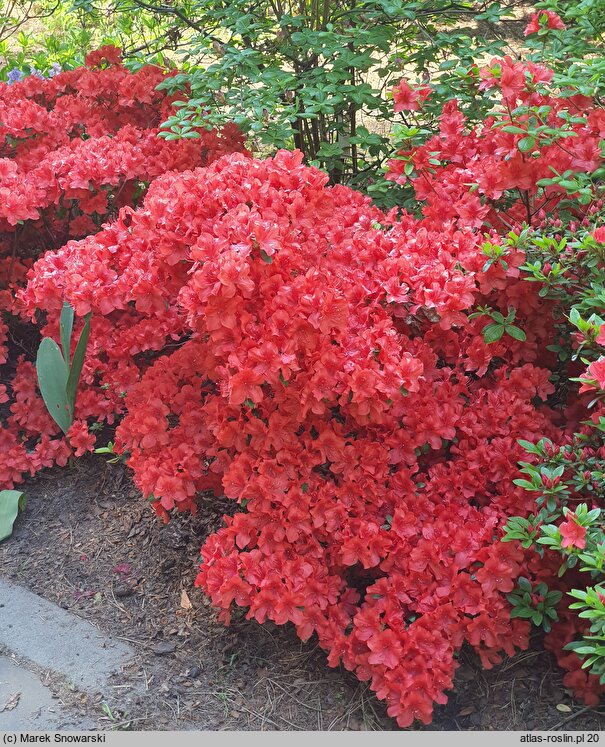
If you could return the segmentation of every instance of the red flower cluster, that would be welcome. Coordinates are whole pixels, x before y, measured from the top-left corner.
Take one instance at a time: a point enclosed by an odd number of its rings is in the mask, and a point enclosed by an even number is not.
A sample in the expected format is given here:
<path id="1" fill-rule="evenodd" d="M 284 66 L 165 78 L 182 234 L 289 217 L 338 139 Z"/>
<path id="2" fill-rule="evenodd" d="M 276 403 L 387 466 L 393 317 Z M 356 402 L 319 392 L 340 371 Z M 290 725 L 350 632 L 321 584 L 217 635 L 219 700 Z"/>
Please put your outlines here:
<path id="1" fill-rule="evenodd" d="M 227 152 L 243 149 L 243 138 L 234 126 L 219 131 L 200 129 L 196 139 L 168 142 L 157 137 L 160 123 L 171 113 L 171 99 L 155 88 L 166 76 L 158 67 L 147 66 L 132 74 L 120 64 L 120 50 L 107 46 L 87 58 L 88 66 L 59 74 L 51 79 L 30 77 L 11 85 L 0 83 L 0 364 L 7 360 L 7 338 L 11 315 L 23 314 L 23 306 L 16 296 L 33 261 L 47 250 L 56 250 L 71 238 L 94 234 L 124 206 L 136 205 L 146 191 L 149 181 L 168 171 L 181 171 L 206 164 Z M 47 414 L 35 387 L 35 372 L 25 363 L 19 366 L 8 391 L 3 382 L 1 395 L 10 414 L 0 433 L 0 487 L 10 487 L 23 473 L 35 471 L 58 460 L 64 462 L 70 448 L 55 439 L 57 428 Z M 110 417 L 122 400 L 94 387 L 82 393 L 79 411 L 82 417 Z M 90 448 L 95 441 L 82 420 L 70 439 L 78 454 Z M 50 296 L 42 306 L 50 312 L 45 332 L 57 336 L 58 312 Z M 134 335 L 135 319 L 131 310 L 122 326 Z M 76 285 L 84 282 L 75 267 L 66 273 Z M 90 269 L 109 282 L 109 276 L 99 263 Z M 92 358 L 87 365 L 88 382 L 93 384 L 95 372 Z M 159 334 L 155 329 L 147 334 L 151 348 Z M 62 274 L 67 268 L 58 262 L 52 266 Z"/>

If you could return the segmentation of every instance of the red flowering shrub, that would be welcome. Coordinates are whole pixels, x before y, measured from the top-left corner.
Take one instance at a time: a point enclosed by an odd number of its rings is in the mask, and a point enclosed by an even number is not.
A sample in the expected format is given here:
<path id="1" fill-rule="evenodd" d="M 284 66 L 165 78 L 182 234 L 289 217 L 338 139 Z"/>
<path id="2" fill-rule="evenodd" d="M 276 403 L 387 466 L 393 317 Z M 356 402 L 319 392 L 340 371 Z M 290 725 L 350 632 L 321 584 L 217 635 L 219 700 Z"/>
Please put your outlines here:
<path id="1" fill-rule="evenodd" d="M 0 364 L 7 360 L 7 338 L 11 315 L 23 312 L 15 295 L 34 259 L 49 250 L 57 249 L 70 239 L 94 233 L 122 207 L 137 204 L 152 179 L 166 172 L 204 165 L 226 152 L 243 149 L 242 138 L 235 127 L 220 131 L 200 129 L 194 138 L 170 143 L 157 137 L 159 126 L 171 109 L 171 100 L 154 88 L 166 75 L 161 69 L 149 65 L 132 74 L 120 64 L 119 49 L 105 48 L 88 56 L 88 66 L 59 74 L 50 79 L 30 77 L 11 85 L 0 83 Z M 71 450 L 64 442 L 53 439 L 58 430 L 45 409 L 35 385 L 35 371 L 21 358 L 7 395 L 5 385 L 15 371 L 12 365 L 2 383 L 7 415 L 0 436 L 0 486 L 9 487 L 23 474 L 66 459 Z M 103 390 L 89 389 L 81 395 L 80 417 L 109 417 L 118 407 L 119 397 L 106 397 Z M 145 320 L 132 310 L 108 324 L 145 336 Z M 57 333 L 58 317 L 50 297 L 43 307 L 49 312 L 47 332 Z M 75 429 L 73 445 L 80 453 L 92 443 L 91 436 Z M 153 347 L 158 334 L 155 330 L 140 348 Z M 67 270 L 72 281 L 81 284 L 72 270 L 54 265 L 61 272 Z M 108 276 L 100 264 L 93 270 L 108 282 Z M 89 378 L 92 382 L 94 364 L 89 362 Z"/>
<path id="2" fill-rule="evenodd" d="M 520 572 L 524 553 L 496 541 L 498 526 L 512 512 L 527 510 L 528 496 L 509 480 L 523 451 L 515 440 L 550 431 L 551 411 L 539 404 L 552 390 L 539 353 L 551 331 L 546 320 L 528 330 L 525 342 L 508 337 L 489 347 L 482 337 L 483 320 L 467 318 L 477 301 L 505 307 L 520 297 L 517 267 L 523 257 L 512 254 L 506 270 L 494 264 L 485 269 L 480 237 L 469 230 L 383 215 L 360 195 L 344 187 L 327 188 L 325 174 L 302 166 L 299 156 L 285 153 L 263 163 L 240 156 L 227 156 L 206 169 L 156 179 L 139 211 L 122 211 L 120 220 L 100 233 L 39 261 L 25 297 L 57 309 L 64 297 L 80 312 L 108 318 L 141 304 L 164 347 L 174 318 L 192 339 L 150 367 L 126 398 L 128 413 L 116 431 L 119 449 L 127 451 L 137 484 L 163 517 L 174 508 L 195 510 L 196 493 L 212 488 L 245 506 L 205 543 L 199 580 L 227 621 L 234 602 L 259 621 L 293 622 L 303 640 L 316 633 L 332 664 L 341 661 L 371 685 L 401 725 L 430 720 L 433 702 L 444 702 L 456 664 L 454 654 L 467 639 L 488 666 L 527 643 L 528 623 L 509 619 L 506 598 Z M 106 381 L 121 377 L 131 354 L 112 329 L 97 323 L 92 357 L 105 360 Z M 530 287 L 518 307 L 519 325 L 546 305 Z M 77 279 L 56 270 L 68 265 Z"/>
<path id="3" fill-rule="evenodd" d="M 520 575 L 544 573 L 521 547 L 499 542 L 508 517 L 531 512 L 534 497 L 512 482 L 524 452 L 517 439 L 556 438 L 563 416 L 549 406 L 556 355 L 547 348 L 555 337 L 554 301 L 542 298 L 539 285 L 524 282 L 519 269 L 525 260 L 518 233 L 502 239 L 494 229 L 542 219 L 542 211 L 565 204 L 569 187 L 552 179 L 549 161 L 569 173 L 596 169 L 601 113 L 585 104 L 581 123 L 564 117 L 579 102 L 536 91 L 549 71 L 503 59 L 482 74 L 483 86 L 501 86 L 504 106 L 482 128 L 468 131 L 454 103 L 446 106 L 440 133 L 427 146 L 405 152 L 392 165 L 393 179 L 412 175 L 417 193 L 426 203 L 424 219 L 380 212 L 361 195 L 343 186 L 327 187 L 327 176 L 301 164 L 301 155 L 283 152 L 265 162 L 231 154 L 204 168 L 156 178 L 139 209 L 123 208 L 115 223 L 38 261 L 23 297 L 29 308 L 57 312 L 65 299 L 82 315 L 93 311 L 93 331 L 77 417 L 108 417 L 121 407 L 119 392 L 124 390 L 127 413 L 116 431 L 117 449 L 126 454 L 137 484 L 164 520 L 172 510 L 193 510 L 200 491 L 222 492 L 240 507 L 204 545 L 198 579 L 227 623 L 234 605 L 247 609 L 247 618 L 294 624 L 303 641 L 315 634 L 333 666 L 340 662 L 368 682 L 401 726 L 430 719 L 434 702 L 444 703 L 456 666 L 456 652 L 468 641 L 487 668 L 528 642 L 529 622 L 510 616 L 509 595 Z M 428 92 L 399 86 L 399 107 L 420 108 Z M 79 448 L 86 449 L 86 434 L 78 423 L 73 432 Z M 574 132 L 563 144 L 547 129 Z M 566 412 L 571 429 L 582 414 Z M 165 353 L 149 365 L 149 352 Z"/>
<path id="4" fill-rule="evenodd" d="M 605 118 L 604 110 L 571 88 L 556 98 L 544 85 L 550 78 L 550 71 L 506 60 L 494 62 L 481 73 L 482 87 L 496 85 L 502 89 L 505 110 L 496 111 L 489 130 L 483 125 L 462 133 L 458 145 L 444 131 L 425 146 L 431 160 L 410 150 L 402 153 L 403 163 L 393 162 L 393 178 L 403 180 L 406 173 L 417 173 L 421 194 L 429 190 L 427 213 L 442 214 L 446 207 L 446 192 L 451 196 L 454 219 L 465 222 L 464 210 L 471 204 L 473 215 L 494 225 L 515 226 L 523 220 L 535 229 L 513 244 L 528 251 L 528 263 L 521 268 L 530 280 L 540 282 L 540 295 L 555 300 L 551 314 L 557 328 L 550 348 L 560 359 L 552 362 L 553 380 L 560 384 L 555 398 L 566 404 L 564 426 L 549 454 L 532 449 L 530 459 L 544 464 L 522 470 L 533 475 L 534 484 L 521 480 L 536 500 L 528 522 L 519 517 L 510 523 L 508 539 L 523 539 L 525 548 L 538 549 L 538 561 L 529 561 L 524 575 L 537 584 L 546 581 L 553 593 L 564 599 L 554 612 L 557 623 L 546 637 L 546 643 L 567 673 L 563 681 L 590 705 L 596 703 L 605 683 L 602 659 L 590 655 L 595 635 L 603 632 L 590 609 L 591 591 L 581 573 L 565 573 L 582 558 L 581 570 L 600 576 L 603 500 L 597 455 L 602 453 L 601 413 L 592 413 L 593 428 L 579 425 L 588 418 L 591 396 L 580 396 L 586 391 L 602 398 L 603 375 L 600 357 L 585 368 L 577 360 L 581 351 L 591 359 L 602 321 L 603 256 L 598 246 L 603 235 L 602 142 Z M 518 602 L 514 612 L 529 617 L 536 614 L 535 603 Z M 503 257 L 507 242 L 499 242 L 499 247 L 487 247 L 491 262 Z M 574 608 L 582 610 L 587 593 L 589 611 L 574 617 L 568 595 L 581 600 Z M 577 510 L 593 505 L 588 520 L 566 506 L 569 500 Z M 568 380 L 579 375 L 582 386 L 568 389 Z M 449 151 L 439 141 L 456 145 Z M 449 111 L 456 113 L 455 101 Z"/>
<path id="5" fill-rule="evenodd" d="M 544 470 L 529 464 L 523 472 L 533 475 L 534 485 L 519 479 L 535 500 L 511 525 L 509 539 L 526 539 L 525 550 L 533 547 L 542 525 L 548 524 L 558 539 L 553 544 L 545 533 L 541 541 L 556 545 L 571 568 L 587 545 L 586 522 L 571 511 L 558 527 L 551 526 L 566 510 L 567 498 L 575 505 L 587 498 L 598 516 L 603 509 L 602 491 L 590 472 L 592 436 L 582 423 L 588 416 L 589 397 L 582 393 L 601 389 L 605 379 L 599 358 L 587 367 L 577 361 L 579 352 L 595 342 L 602 319 L 592 316 L 593 324 L 578 319 L 576 304 L 587 316 L 601 311 L 603 258 L 596 246 L 602 237 L 602 217 L 603 137 L 605 133 L 605 110 L 571 88 L 555 95 L 548 86 L 553 74 L 541 65 L 496 59 L 478 73 L 478 90 L 500 90 L 502 103 L 494 108 L 493 115 L 481 124 L 468 128 L 455 100 L 444 105 L 438 134 L 419 147 L 404 147 L 390 164 L 390 178 L 402 184 L 411 177 L 417 197 L 425 203 L 424 214 L 433 221 L 450 220 L 481 229 L 488 225 L 504 233 L 512 227 L 518 234 L 491 241 L 483 247 L 488 264 L 508 264 L 510 248 L 529 252 L 521 271 L 550 303 L 545 309 L 554 327 L 550 346 L 552 359 L 541 358 L 552 371 L 551 380 L 559 385 L 552 400 L 559 403 L 559 429 L 552 438 L 555 457 L 544 459 Z M 586 653 L 586 642 L 571 644 L 574 639 L 601 631 L 569 610 L 569 596 L 587 586 L 578 573 L 560 574 L 561 558 L 539 545 L 539 555 L 525 557 L 523 575 L 530 585 L 545 583 L 555 596 L 565 599 L 554 612 L 556 624 L 545 626 L 547 646 L 567 673 L 563 681 L 590 705 L 597 702 L 605 681 L 602 668 L 582 669 L 582 660 L 570 648 Z M 537 31 L 542 27 L 564 28 L 555 14 L 535 16 L 526 33 Z M 482 311 L 492 322 L 483 329 L 487 341 L 506 328 L 492 309 Z M 532 295 L 522 283 L 515 287 L 527 298 L 514 297 L 515 290 L 509 287 L 511 307 L 524 306 Z M 536 602 L 520 603 L 517 595 L 515 613 L 536 620 Z M 524 455 L 523 462 L 539 461 L 544 456 L 539 449 Z M 576 450 L 571 449 L 573 431 L 581 433 L 582 445 Z M 540 322 L 532 313 L 523 329 L 535 329 Z M 581 374 L 582 387 L 568 386 L 569 379 Z M 574 323 L 581 331 L 573 335 L 565 323 L 567 317 Z M 548 435 L 544 431 L 529 441 L 533 443 Z M 547 507 L 538 512 L 535 499 L 540 507 L 548 496 Z M 592 547 L 603 535 L 593 532 Z M 574 470 L 575 491 L 568 490 Z M 585 551 L 581 560 L 590 571 Z M 417 108 L 417 95 L 409 100 Z M 520 478 L 511 471 L 507 479 Z M 584 494 L 588 483 L 592 492 Z"/>

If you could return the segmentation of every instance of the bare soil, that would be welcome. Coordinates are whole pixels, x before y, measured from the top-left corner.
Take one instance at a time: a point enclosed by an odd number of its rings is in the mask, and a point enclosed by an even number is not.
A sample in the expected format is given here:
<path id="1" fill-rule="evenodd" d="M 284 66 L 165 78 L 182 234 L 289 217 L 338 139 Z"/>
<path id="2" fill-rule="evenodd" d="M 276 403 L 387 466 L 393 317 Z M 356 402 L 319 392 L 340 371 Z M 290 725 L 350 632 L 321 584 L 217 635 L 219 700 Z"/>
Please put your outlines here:
<path id="1" fill-rule="evenodd" d="M 202 592 L 193 586 L 203 537 L 220 526 L 223 514 L 233 510 L 231 501 L 212 499 L 203 504 L 197 517 L 180 516 L 164 527 L 135 489 L 123 465 L 109 465 L 99 456 L 77 461 L 76 467 L 42 473 L 27 483 L 28 508 L 16 523 L 14 535 L 0 545 L 0 575 L 24 586 L 97 625 L 100 629 L 129 643 L 137 653 L 131 667 L 117 676 L 111 694 L 75 694 L 63 699 L 97 721 L 100 729 L 171 730 L 396 730 L 398 726 L 367 687 L 344 669 L 329 669 L 323 652 L 312 643 L 302 644 L 291 628 L 246 621 L 242 612 L 228 629 L 218 622 Z M 583 707 L 561 685 L 561 673 L 536 636 L 531 648 L 490 671 L 482 670 L 472 651 L 462 651 L 454 688 L 446 706 L 436 706 L 433 724 L 414 728 L 438 730 L 530 730 L 565 729 L 599 731 L 605 727 L 605 711 Z"/>

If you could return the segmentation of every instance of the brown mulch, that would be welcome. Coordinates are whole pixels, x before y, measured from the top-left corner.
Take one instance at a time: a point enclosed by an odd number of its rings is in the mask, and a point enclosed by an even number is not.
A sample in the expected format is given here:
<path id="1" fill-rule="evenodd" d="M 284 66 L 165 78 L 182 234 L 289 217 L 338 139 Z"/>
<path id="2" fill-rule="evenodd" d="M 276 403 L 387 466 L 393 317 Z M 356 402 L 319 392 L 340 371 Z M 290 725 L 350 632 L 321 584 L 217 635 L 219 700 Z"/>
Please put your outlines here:
<path id="1" fill-rule="evenodd" d="M 106 464 L 101 457 L 78 460 L 76 467 L 42 473 L 27 483 L 28 507 L 16 524 L 13 536 L 0 545 L 0 574 L 88 620 L 106 632 L 129 643 L 136 653 L 132 666 L 117 675 L 111 692 L 101 697 L 81 695 L 77 705 L 98 720 L 99 728 L 223 730 L 393 730 L 399 728 L 367 687 L 343 669 L 329 669 L 323 652 L 311 643 L 301 644 L 292 628 L 246 621 L 243 613 L 236 616 L 229 629 L 220 624 L 204 596 L 193 584 L 203 538 L 221 525 L 221 516 L 233 508 L 230 500 L 206 500 L 197 516 L 179 516 L 164 527 L 131 483 L 124 466 Z M 561 684 L 562 676 L 550 656 L 542 651 L 538 635 L 529 649 L 490 671 L 482 670 L 472 652 L 464 650 L 448 704 L 436 707 L 434 720 L 427 730 L 541 730 L 554 729 L 600 731 L 605 727 L 605 712 L 578 704 Z"/>

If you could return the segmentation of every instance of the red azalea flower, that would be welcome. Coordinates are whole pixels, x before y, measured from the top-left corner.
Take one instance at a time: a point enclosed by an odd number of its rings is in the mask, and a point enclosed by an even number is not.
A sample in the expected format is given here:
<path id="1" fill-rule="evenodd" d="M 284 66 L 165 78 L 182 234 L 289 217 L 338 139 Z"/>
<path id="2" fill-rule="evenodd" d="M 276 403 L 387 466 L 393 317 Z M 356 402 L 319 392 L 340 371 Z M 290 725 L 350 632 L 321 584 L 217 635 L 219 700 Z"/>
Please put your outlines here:
<path id="1" fill-rule="evenodd" d="M 594 230 L 592 236 L 598 243 L 605 244 L 605 226 L 600 226 Z"/>
<path id="2" fill-rule="evenodd" d="M 605 389 L 605 357 L 602 357 L 589 365 L 587 371 L 587 377 L 595 380 L 600 390 Z"/>
<path id="3" fill-rule="evenodd" d="M 559 15 L 553 11 L 541 11 L 532 15 L 524 31 L 524 36 L 528 36 L 535 33 L 539 32 L 541 28 L 564 30 L 567 29 Z"/>
<path id="4" fill-rule="evenodd" d="M 586 527 L 582 526 L 575 521 L 575 514 L 568 514 L 566 520 L 560 524 L 559 529 L 562 538 L 561 545 L 564 548 L 571 547 L 575 547 L 579 549 L 584 549 L 586 545 Z"/>
<path id="5" fill-rule="evenodd" d="M 392 92 L 395 112 L 408 111 L 418 111 L 421 105 L 431 94 L 431 90 L 429 86 L 425 85 L 421 85 L 416 87 L 412 87 L 403 79 L 398 85 L 392 88 Z"/>
<path id="6" fill-rule="evenodd" d="M 75 450 L 75 456 L 81 456 L 85 453 L 93 450 L 96 440 L 94 434 L 89 432 L 87 423 L 84 421 L 74 421 L 67 434 L 67 436 L 71 445 Z"/>
<path id="7" fill-rule="evenodd" d="M 395 668 L 399 662 L 402 650 L 401 644 L 396 634 L 391 629 L 387 629 L 376 633 L 373 637 L 368 640 L 367 644 L 372 653 L 368 658 L 368 663 L 376 665 L 382 665 L 389 669 Z"/>

